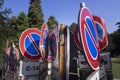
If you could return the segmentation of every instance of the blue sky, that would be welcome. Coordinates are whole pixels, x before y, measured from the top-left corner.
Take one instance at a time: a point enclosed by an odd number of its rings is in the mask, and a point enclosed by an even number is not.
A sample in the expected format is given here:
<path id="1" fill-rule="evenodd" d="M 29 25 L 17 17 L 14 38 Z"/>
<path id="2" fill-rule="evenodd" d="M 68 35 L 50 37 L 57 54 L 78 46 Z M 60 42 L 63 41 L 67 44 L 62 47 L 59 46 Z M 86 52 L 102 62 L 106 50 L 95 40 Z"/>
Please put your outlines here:
<path id="1" fill-rule="evenodd" d="M 73 22 L 78 23 L 77 20 L 78 22 L 78 15 L 80 8 L 80 4 L 81 2 L 85 2 L 87 7 L 88 7 L 93 15 L 96 15 L 101 17 L 105 20 L 107 27 L 108 34 L 109 33 L 111 33 L 115 31 L 116 29 L 117 31 L 117 26 L 115 24 L 120 21 L 120 0 L 103 0 L 105 1 L 101 0 L 42 0 L 42 10 L 44 14 L 44 18 L 46 22 L 50 15 L 55 16 L 56 19 L 60 24 L 63 23 L 67 25 L 69 25 Z M 13 12 L 10 15 L 10 17 L 14 15 L 15 16 L 16 16 L 22 11 L 24 11 L 27 15 L 29 6 L 29 0 L 6 0 L 4 1 L 4 5 L 3 7 L 11 8 Z"/>

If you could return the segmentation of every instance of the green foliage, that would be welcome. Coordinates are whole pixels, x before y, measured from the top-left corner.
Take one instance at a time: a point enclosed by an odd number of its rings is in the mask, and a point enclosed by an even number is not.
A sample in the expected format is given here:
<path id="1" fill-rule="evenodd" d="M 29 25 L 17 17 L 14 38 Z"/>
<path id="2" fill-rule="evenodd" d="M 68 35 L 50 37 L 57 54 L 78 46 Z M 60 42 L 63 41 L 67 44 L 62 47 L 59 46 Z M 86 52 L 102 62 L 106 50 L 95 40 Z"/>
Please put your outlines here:
<path id="1" fill-rule="evenodd" d="M 13 36 L 15 36 L 10 38 L 10 43 L 14 42 L 14 44 L 15 42 L 18 47 L 18 45 L 19 39 L 22 32 L 29 27 L 28 20 L 28 19 L 27 15 L 23 12 L 19 13 L 19 14 L 16 18 L 15 16 L 11 17 L 11 20 L 10 18 L 8 22 L 10 27 L 13 28 L 13 34 L 14 32 Z M 12 35 L 11 34 L 11 36 L 12 36 Z"/>
<path id="2" fill-rule="evenodd" d="M 119 30 L 120 28 L 120 22 L 117 22 L 116 25 L 116 27 L 117 25 Z"/>
<path id="3" fill-rule="evenodd" d="M 103 52 L 112 52 L 114 50 L 115 44 L 113 43 L 113 39 L 111 35 L 112 34 L 108 34 L 108 45 L 104 50 L 103 48 Z"/>
<path id="4" fill-rule="evenodd" d="M 49 26 L 48 29 L 49 27 L 49 31 L 51 31 L 54 25 L 58 25 L 58 23 L 54 16 L 50 16 L 48 19 L 47 25 Z"/>
<path id="5" fill-rule="evenodd" d="M 75 28 L 77 24 L 73 22 L 70 26 L 71 27 L 69 27 L 71 31 L 74 31 L 74 27 Z"/>
<path id="6" fill-rule="evenodd" d="M 31 27 L 40 28 L 41 26 L 44 22 L 43 16 L 44 17 L 41 6 L 40 3 L 41 5 L 41 0 L 30 0 L 30 5 L 28 15 L 29 23 L 29 27 Z"/>
<path id="7" fill-rule="evenodd" d="M 29 26 L 27 15 L 23 12 L 21 12 L 18 17 L 17 24 L 17 29 L 21 32 L 30 27 Z"/>
<path id="8" fill-rule="evenodd" d="M 0 0 L 0 26 L 2 26 L 6 24 L 6 20 L 8 19 L 8 15 L 12 12 L 10 8 L 7 8 L 3 9 L 3 6 L 4 0 Z"/>
<path id="9" fill-rule="evenodd" d="M 0 61 L 1 63 L 2 56 L 5 50 L 5 47 L 6 39 L 8 39 L 13 33 L 10 32 L 14 29 L 12 28 L 7 26 L 7 20 L 9 19 L 8 16 L 11 12 L 12 12 L 10 8 L 7 8 L 3 9 L 3 6 L 4 0 L 0 0 Z M 0 62 L 0 66 L 1 68 L 1 64 Z"/>
<path id="10" fill-rule="evenodd" d="M 120 55 L 120 22 L 118 22 L 115 24 L 118 28 L 119 29 L 110 34 L 108 34 L 108 42 L 109 40 L 108 46 L 102 51 L 109 51 L 110 52 L 112 57 L 116 57 L 116 56 Z"/>
<path id="11" fill-rule="evenodd" d="M 114 48 L 113 52 L 115 53 L 115 56 L 120 55 L 120 30 L 118 30 L 113 33 L 111 35 L 113 39 L 113 43 L 115 47 Z"/>

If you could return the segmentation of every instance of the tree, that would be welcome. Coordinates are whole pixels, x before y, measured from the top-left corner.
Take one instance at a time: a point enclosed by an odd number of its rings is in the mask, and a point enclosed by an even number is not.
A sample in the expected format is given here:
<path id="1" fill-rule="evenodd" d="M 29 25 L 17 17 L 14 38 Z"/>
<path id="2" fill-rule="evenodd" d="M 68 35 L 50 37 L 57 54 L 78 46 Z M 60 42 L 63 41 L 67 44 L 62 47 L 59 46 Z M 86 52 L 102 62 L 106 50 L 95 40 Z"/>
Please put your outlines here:
<path id="1" fill-rule="evenodd" d="M 9 27 L 13 28 L 13 31 L 12 31 L 14 34 L 11 35 L 10 40 L 9 42 L 12 43 L 13 42 L 16 43 L 17 46 L 18 46 L 19 38 L 20 38 L 20 36 L 23 31 L 29 27 L 28 18 L 27 15 L 24 12 L 20 12 L 19 15 L 17 17 L 16 16 L 11 17 L 11 19 L 9 19 L 8 23 L 9 23 Z M 12 35 L 14 35 L 12 36 Z M 13 37 L 14 36 L 14 37 Z"/>
<path id="2" fill-rule="evenodd" d="M 48 19 L 47 26 L 48 24 L 49 31 L 51 31 L 54 25 L 58 25 L 58 23 L 54 16 L 50 16 Z"/>
<path id="3" fill-rule="evenodd" d="M 71 27 L 69 27 L 71 31 L 74 31 L 74 27 L 75 28 L 77 24 L 73 22 L 70 26 Z"/>
<path id="4" fill-rule="evenodd" d="M 24 12 L 20 12 L 18 16 L 17 15 L 16 27 L 14 27 L 14 30 L 17 34 L 13 37 L 15 37 L 14 39 L 14 43 L 15 41 L 17 46 L 18 44 L 18 42 L 21 34 L 25 29 L 29 28 L 28 18 L 26 14 Z"/>
<path id="5" fill-rule="evenodd" d="M 120 53 L 120 31 L 118 30 L 116 31 L 112 34 L 111 35 L 113 39 L 113 43 L 115 46 L 113 51 L 116 56 L 119 55 L 120 55 L 119 51 Z"/>
<path id="6" fill-rule="evenodd" d="M 118 30 L 120 30 L 120 22 L 118 22 L 114 25 L 118 26 Z"/>
<path id="7" fill-rule="evenodd" d="M 41 6 L 40 3 L 41 5 L 41 0 L 30 0 L 30 5 L 28 15 L 29 23 L 29 27 L 33 27 L 40 28 L 41 26 L 44 22 L 43 16 L 44 17 Z"/>
<path id="8" fill-rule="evenodd" d="M 4 3 L 4 0 L 0 0 L 0 26 L 7 24 L 6 23 L 7 18 L 8 20 L 8 15 L 12 12 L 10 8 L 7 8 L 3 9 L 3 7 L 2 7 Z"/>
<path id="9" fill-rule="evenodd" d="M 27 15 L 23 12 L 22 12 L 20 13 L 19 13 L 17 21 L 17 29 L 21 32 L 30 27 L 29 26 Z"/>
<path id="10" fill-rule="evenodd" d="M 113 39 L 112 34 L 108 34 L 108 46 L 102 51 L 105 52 L 111 52 L 112 53 L 113 49 L 114 51 L 115 45 L 113 42 Z M 111 55 L 112 55 L 112 54 L 111 53 Z"/>
<path id="11" fill-rule="evenodd" d="M 16 16 L 12 16 L 11 18 L 7 20 L 8 26 L 15 27 L 17 26 L 17 17 Z"/>
<path id="12" fill-rule="evenodd" d="M 10 38 L 8 37 L 12 34 L 10 33 L 9 32 L 13 29 L 10 29 L 7 25 L 7 20 L 9 19 L 8 15 L 12 12 L 10 8 L 7 8 L 3 9 L 4 0 L 0 0 L 0 47 L 1 55 L 4 51 L 5 47 L 3 46 L 5 46 L 5 42 L 7 38 Z M 1 58 L 0 57 L 0 59 L 1 59 Z"/>
<path id="13" fill-rule="evenodd" d="M 115 24 L 118 28 L 118 30 L 117 30 L 112 33 L 108 35 L 108 39 L 109 43 L 105 50 L 105 51 L 109 51 L 111 53 L 112 57 L 114 57 L 120 55 L 119 51 L 120 53 L 120 22 L 118 22 Z"/>

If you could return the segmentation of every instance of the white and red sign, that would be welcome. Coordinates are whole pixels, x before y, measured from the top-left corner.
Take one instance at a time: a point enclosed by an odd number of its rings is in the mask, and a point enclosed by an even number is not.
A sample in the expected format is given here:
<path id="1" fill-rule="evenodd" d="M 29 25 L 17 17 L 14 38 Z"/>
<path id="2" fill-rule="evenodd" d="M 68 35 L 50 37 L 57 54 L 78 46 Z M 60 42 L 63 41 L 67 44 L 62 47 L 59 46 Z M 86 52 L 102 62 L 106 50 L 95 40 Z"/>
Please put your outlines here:
<path id="1" fill-rule="evenodd" d="M 41 56 L 39 49 L 40 35 L 41 34 L 40 30 L 39 30 L 35 28 L 29 28 L 27 29 L 21 34 L 19 42 L 19 47 L 22 54 L 22 55 L 28 59 L 32 60 L 36 60 L 40 58 Z"/>
<path id="2" fill-rule="evenodd" d="M 95 26 L 93 17 L 90 11 L 87 7 L 82 7 L 81 11 L 79 15 L 79 26 L 80 38 L 82 42 L 83 47 L 85 54 L 86 57 L 88 62 L 89 62 L 89 66 L 90 65 L 92 69 L 97 70 L 99 67 L 99 63 L 100 51 L 98 38 L 96 26 Z"/>
<path id="3" fill-rule="evenodd" d="M 98 35 L 99 39 L 100 50 L 103 50 L 108 44 L 108 39 L 106 27 L 105 21 L 100 17 L 98 16 L 93 16 L 97 30 Z"/>
<path id="4" fill-rule="evenodd" d="M 43 45 L 45 48 L 47 39 L 49 33 L 48 30 L 48 25 L 45 23 L 44 23 L 41 28 L 41 34 L 40 45 Z"/>
<path id="5" fill-rule="evenodd" d="M 49 35 L 48 29 L 48 25 L 45 23 L 44 23 L 41 28 L 41 37 L 39 45 L 41 46 L 39 46 L 41 54 L 41 58 L 44 59 L 46 58 L 46 54 L 44 53 L 46 53 L 47 41 L 48 33 Z"/>

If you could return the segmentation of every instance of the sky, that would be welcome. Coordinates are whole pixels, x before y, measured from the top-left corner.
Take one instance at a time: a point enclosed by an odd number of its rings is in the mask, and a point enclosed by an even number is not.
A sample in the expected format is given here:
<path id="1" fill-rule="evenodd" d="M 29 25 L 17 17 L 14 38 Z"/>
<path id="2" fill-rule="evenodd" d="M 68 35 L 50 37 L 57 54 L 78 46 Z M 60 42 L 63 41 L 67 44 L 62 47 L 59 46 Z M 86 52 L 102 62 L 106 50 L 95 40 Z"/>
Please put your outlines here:
<path id="1" fill-rule="evenodd" d="M 56 20 L 60 23 L 59 24 L 65 23 L 63 24 L 69 25 L 73 23 L 73 22 L 78 23 L 78 18 L 79 10 L 81 9 L 80 4 L 80 3 L 85 2 L 86 6 L 87 7 L 88 7 L 93 15 L 99 16 L 103 18 L 105 20 L 108 33 L 111 33 L 118 29 L 116 25 L 115 26 L 116 22 L 120 22 L 120 0 L 103 0 L 105 1 L 101 0 L 42 0 L 41 7 L 42 5 L 42 10 L 44 14 L 44 18 L 46 23 L 50 15 L 51 16 L 55 16 Z M 9 16 L 9 17 L 14 16 L 18 16 L 19 13 L 23 11 L 24 12 L 27 14 L 28 13 L 29 5 L 29 0 L 4 0 L 4 3 L 3 8 L 10 8 L 12 9 L 12 13 Z"/>

